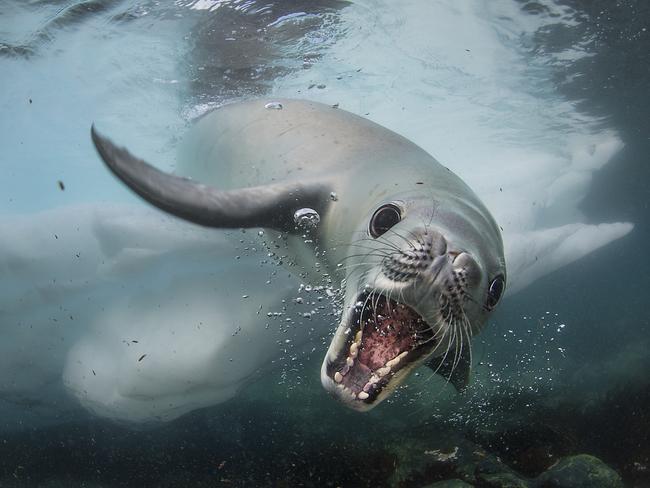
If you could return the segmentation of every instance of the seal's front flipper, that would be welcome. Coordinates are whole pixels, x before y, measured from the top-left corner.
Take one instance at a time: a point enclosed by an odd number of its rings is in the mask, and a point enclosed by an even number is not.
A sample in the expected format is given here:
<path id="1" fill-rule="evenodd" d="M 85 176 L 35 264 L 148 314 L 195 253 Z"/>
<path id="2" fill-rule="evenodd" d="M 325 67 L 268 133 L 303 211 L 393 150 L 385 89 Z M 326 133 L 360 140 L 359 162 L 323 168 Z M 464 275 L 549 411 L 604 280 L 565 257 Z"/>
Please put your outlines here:
<path id="1" fill-rule="evenodd" d="M 181 218 L 207 227 L 224 228 L 239 228 L 262 227 L 291 232 L 297 228 L 293 216 L 299 209 L 308 208 L 316 210 L 321 216 L 331 203 L 330 190 L 326 185 L 294 183 L 271 184 L 262 186 L 224 191 L 184 178 L 165 173 L 129 153 L 126 149 L 118 147 L 108 139 L 99 134 L 93 126 L 91 130 L 91 137 L 99 154 L 110 170 L 132 190 L 150 203 L 167 212 Z"/>
<path id="2" fill-rule="evenodd" d="M 444 357 L 434 357 L 424 364 L 436 373 L 440 375 L 453 385 L 458 392 L 463 392 L 469 383 L 471 367 L 471 357 L 469 347 L 464 347 L 459 356 L 455 355 L 451 351 Z"/>

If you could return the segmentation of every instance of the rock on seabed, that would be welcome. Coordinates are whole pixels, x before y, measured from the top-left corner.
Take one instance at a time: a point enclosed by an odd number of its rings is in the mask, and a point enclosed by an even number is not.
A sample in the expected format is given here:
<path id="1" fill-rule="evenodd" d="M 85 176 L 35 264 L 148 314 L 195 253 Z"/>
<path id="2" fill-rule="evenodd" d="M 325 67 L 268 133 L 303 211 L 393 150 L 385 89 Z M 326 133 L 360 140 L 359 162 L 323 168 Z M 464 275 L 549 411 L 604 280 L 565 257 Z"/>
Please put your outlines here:
<path id="1" fill-rule="evenodd" d="M 422 488 L 472 488 L 473 486 L 459 479 L 454 479 L 448 480 L 438 482 L 428 485 Z"/>
<path id="2" fill-rule="evenodd" d="M 624 488 L 622 480 L 618 474 L 596 457 L 590 455 L 582 454 L 568 457 L 563 459 L 543 473 L 534 481 L 533 488 Z"/>

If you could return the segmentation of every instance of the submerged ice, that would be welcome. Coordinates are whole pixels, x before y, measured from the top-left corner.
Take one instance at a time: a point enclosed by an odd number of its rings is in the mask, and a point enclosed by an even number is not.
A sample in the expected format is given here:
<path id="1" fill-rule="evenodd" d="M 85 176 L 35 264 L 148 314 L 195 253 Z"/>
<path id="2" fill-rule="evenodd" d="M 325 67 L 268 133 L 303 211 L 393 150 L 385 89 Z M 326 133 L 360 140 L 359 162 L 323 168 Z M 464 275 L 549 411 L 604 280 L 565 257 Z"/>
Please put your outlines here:
<path id="1" fill-rule="evenodd" d="M 326 311 L 310 320 L 295 297 L 303 280 L 280 267 L 282 248 L 265 249 L 262 237 L 204 230 L 166 217 L 133 200 L 105 170 L 90 147 L 88 129 L 93 119 L 138 153 L 173 169 L 176 146 L 191 118 L 233 98 L 266 95 L 311 98 L 366 116 L 414 141 L 463 178 L 477 192 L 503 228 L 510 294 L 631 231 L 631 223 L 585 223 L 578 207 L 589 188 L 592 174 L 606 164 L 623 145 L 614 127 L 581 112 L 553 89 L 552 70 L 590 54 L 577 44 L 556 53 L 532 53 L 526 46 L 537 30 L 552 22 L 575 23 L 569 11 L 548 3 L 552 15 L 529 16 L 514 2 L 407 2 L 357 2 L 327 13 L 243 12 L 238 2 L 179 2 L 173 7 L 132 8 L 118 4 L 86 16 L 65 10 L 54 13 L 75 20 L 37 24 L 16 3 L 1 8 L 17 19 L 10 31 L 3 30 L 0 142 L 5 149 L 2 216 L 0 220 L 0 314 L 3 338 L 0 345 L 0 407 L 8 413 L 4 418 L 24 420 L 23 405 L 32 405 L 40 419 L 71 416 L 79 404 L 98 415 L 130 421 L 170 420 L 192 410 L 227 400 L 254 378 L 272 374 L 288 344 L 326 352 L 318 339 L 336 326 Z M 271 40 L 265 44 L 237 42 L 238 29 L 219 38 L 220 59 L 207 56 L 220 16 L 241 22 L 241 33 L 261 28 Z M 143 21 L 167 26 L 163 34 L 141 29 Z M 238 320 L 222 320 L 223 311 L 236 307 Z M 280 324 L 285 318 L 296 319 L 295 328 Z M 65 191 L 55 184 L 65 180 Z"/>

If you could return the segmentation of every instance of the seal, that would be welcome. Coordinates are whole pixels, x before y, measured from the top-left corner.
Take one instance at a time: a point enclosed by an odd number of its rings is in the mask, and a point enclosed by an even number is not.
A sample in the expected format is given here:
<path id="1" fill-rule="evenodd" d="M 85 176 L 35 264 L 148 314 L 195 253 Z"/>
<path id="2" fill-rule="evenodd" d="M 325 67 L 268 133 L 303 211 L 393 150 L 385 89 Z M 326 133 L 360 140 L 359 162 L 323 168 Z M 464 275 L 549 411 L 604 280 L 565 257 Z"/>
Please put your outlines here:
<path id="1" fill-rule="evenodd" d="M 299 279 L 340 284 L 340 319 L 321 367 L 321 381 L 325 389 L 346 405 L 364 412 L 381 402 L 419 366 L 427 365 L 461 390 L 470 379 L 472 336 L 479 332 L 505 292 L 506 272 L 502 240 L 498 225 L 474 192 L 460 178 L 411 141 L 377 124 L 336 107 L 300 100 L 251 100 L 227 105 L 203 116 L 192 129 L 179 156 L 179 176 L 165 173 L 111 142 L 92 126 L 91 135 L 97 151 L 110 170 L 140 197 L 168 213 L 203 226 L 219 228 L 272 228 L 286 235 L 287 267 Z"/>

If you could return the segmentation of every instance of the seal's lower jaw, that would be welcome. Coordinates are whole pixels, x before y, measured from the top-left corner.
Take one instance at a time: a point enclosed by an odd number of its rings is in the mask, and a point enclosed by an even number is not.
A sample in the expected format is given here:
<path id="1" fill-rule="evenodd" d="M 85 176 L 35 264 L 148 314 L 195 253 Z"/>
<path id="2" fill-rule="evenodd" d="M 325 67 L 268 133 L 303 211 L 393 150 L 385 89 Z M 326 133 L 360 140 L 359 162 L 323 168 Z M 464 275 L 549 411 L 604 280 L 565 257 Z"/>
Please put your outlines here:
<path id="1" fill-rule="evenodd" d="M 321 381 L 326 390 L 350 407 L 362 411 L 369 410 L 386 398 L 408 375 L 410 371 L 419 365 L 435 348 L 438 342 L 433 329 L 414 309 L 378 293 L 361 293 L 356 301 L 356 305 L 346 314 L 333 339 L 321 369 Z"/>

